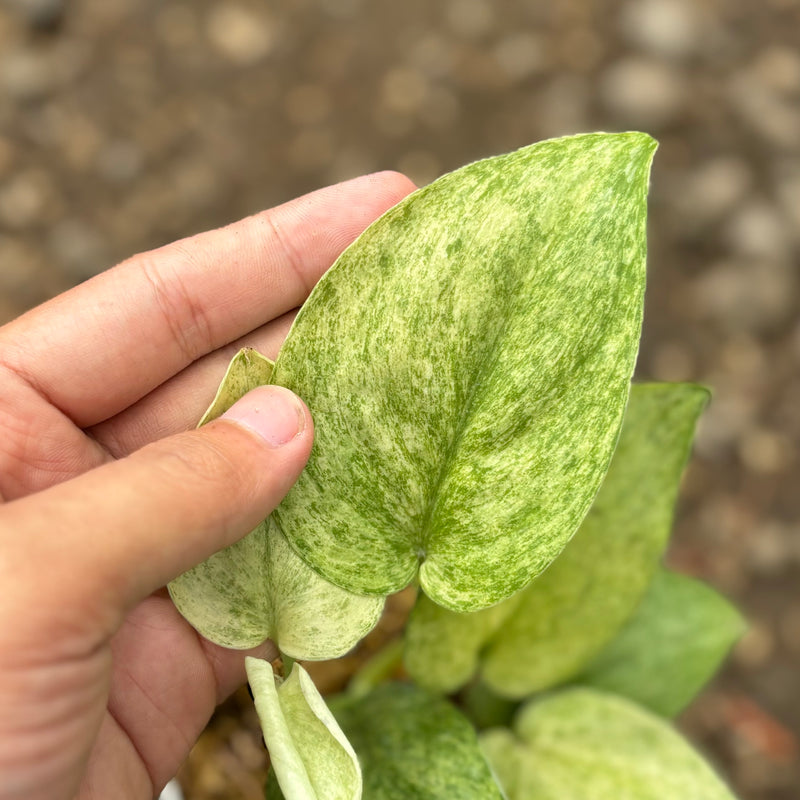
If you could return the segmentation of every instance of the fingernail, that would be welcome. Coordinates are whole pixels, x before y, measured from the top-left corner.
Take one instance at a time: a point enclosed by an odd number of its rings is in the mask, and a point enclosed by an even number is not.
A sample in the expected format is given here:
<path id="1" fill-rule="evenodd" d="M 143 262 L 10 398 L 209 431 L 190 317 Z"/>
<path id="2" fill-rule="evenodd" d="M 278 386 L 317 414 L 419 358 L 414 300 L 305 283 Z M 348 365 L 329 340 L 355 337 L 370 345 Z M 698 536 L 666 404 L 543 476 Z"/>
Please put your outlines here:
<path id="1" fill-rule="evenodd" d="M 231 420 L 253 431 L 273 447 L 279 447 L 286 444 L 301 433 L 305 426 L 305 410 L 299 399 L 289 390 L 279 386 L 264 386 L 252 390 L 223 414 L 220 418 Z"/>

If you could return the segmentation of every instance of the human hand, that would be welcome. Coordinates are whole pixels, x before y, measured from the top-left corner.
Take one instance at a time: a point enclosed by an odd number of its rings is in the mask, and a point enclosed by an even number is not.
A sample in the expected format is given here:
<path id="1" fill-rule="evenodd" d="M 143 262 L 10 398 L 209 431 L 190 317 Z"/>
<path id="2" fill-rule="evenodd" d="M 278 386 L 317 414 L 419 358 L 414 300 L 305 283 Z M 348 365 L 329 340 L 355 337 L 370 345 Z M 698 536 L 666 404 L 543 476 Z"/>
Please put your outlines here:
<path id="1" fill-rule="evenodd" d="M 385 172 L 337 185 L 216 231 L 202 234 L 134 258 L 0 328 L 0 502 L 0 696 L 0 800 L 53 800 L 57 798 L 150 798 L 175 774 L 217 704 L 244 680 L 243 654 L 214 646 L 200 636 L 179 616 L 163 587 L 171 579 L 248 532 L 276 506 L 298 476 L 310 452 L 313 428 L 308 410 L 287 389 L 257 388 L 218 420 L 196 431 L 191 429 L 208 404 L 232 354 L 247 344 L 274 358 L 299 304 L 342 249 L 381 213 L 414 188 L 403 176 Z M 255 652 L 275 657 L 269 643 Z"/>

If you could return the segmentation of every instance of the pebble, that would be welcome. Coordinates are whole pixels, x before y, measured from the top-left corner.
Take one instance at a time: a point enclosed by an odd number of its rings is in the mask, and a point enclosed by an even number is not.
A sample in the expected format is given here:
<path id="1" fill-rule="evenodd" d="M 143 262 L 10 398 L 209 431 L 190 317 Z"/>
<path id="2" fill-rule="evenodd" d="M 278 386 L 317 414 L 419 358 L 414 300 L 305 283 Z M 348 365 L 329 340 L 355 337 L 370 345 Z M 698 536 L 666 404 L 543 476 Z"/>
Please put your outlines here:
<path id="1" fill-rule="evenodd" d="M 301 84 L 289 89 L 284 100 L 284 105 L 288 119 L 294 124 L 300 126 L 315 125 L 323 122 L 331 115 L 333 104 L 330 94 L 320 84 Z"/>
<path id="2" fill-rule="evenodd" d="M 111 183 L 121 184 L 128 183 L 139 175 L 143 167 L 144 157 L 140 147 L 132 140 L 116 139 L 106 143 L 97 155 L 97 168 L 100 174 Z"/>
<path id="3" fill-rule="evenodd" d="M 77 283 L 97 274 L 109 266 L 109 259 L 104 241 L 98 232 L 86 222 L 77 218 L 67 218 L 53 227 L 48 236 L 48 246 L 53 261 L 57 263 L 72 282 Z"/>
<path id="4" fill-rule="evenodd" d="M 599 92 L 603 104 L 618 122 L 652 131 L 668 124 L 674 120 L 682 109 L 686 95 L 683 76 L 677 70 L 655 60 L 638 57 L 629 57 L 615 63 L 607 69 L 600 79 Z"/>
<path id="5" fill-rule="evenodd" d="M 723 240 L 730 250 L 740 257 L 777 261 L 789 257 L 791 245 L 786 226 L 780 210 L 765 199 L 754 197 L 727 220 L 723 232 Z"/>
<path id="6" fill-rule="evenodd" d="M 749 128 L 760 137 L 767 146 L 783 151 L 794 151 L 800 138 L 800 105 L 795 97 L 789 97 L 764 80 L 756 65 L 755 71 L 752 67 L 733 74 L 727 89 L 728 98 L 732 108 Z"/>
<path id="7" fill-rule="evenodd" d="M 381 89 L 380 102 L 389 112 L 404 115 L 413 114 L 419 110 L 425 101 L 429 88 L 428 80 L 420 70 L 409 67 L 396 67 L 387 72 L 382 81 Z"/>
<path id="8" fill-rule="evenodd" d="M 581 132 L 586 129 L 589 116 L 589 109 L 591 98 L 591 88 L 584 77 L 576 75 L 564 75 L 551 80 L 540 93 L 536 103 L 540 126 L 539 135 L 545 138 Z"/>
<path id="9" fill-rule="evenodd" d="M 47 95 L 57 82 L 57 76 L 47 58 L 41 53 L 26 49 L 17 49 L 0 55 L 0 87 L 4 93 L 14 100 L 31 101 L 40 99 Z"/>
<path id="10" fill-rule="evenodd" d="M 703 315 L 714 319 L 728 335 L 745 331 L 764 332 L 775 330 L 793 316 L 798 277 L 790 263 L 741 258 L 715 265 L 696 280 L 692 294 L 697 310 Z"/>
<path id="11" fill-rule="evenodd" d="M 761 523 L 747 540 L 747 559 L 748 567 L 755 573 L 761 576 L 778 575 L 791 566 L 788 556 L 786 544 L 788 540 L 786 527 L 774 521 L 769 520 Z"/>
<path id="12" fill-rule="evenodd" d="M 775 638 L 768 625 L 764 622 L 751 619 L 749 627 L 734 649 L 733 656 L 738 663 L 751 670 L 765 664 L 771 658 L 775 645 Z"/>
<path id="13" fill-rule="evenodd" d="M 522 80 L 541 71 L 547 66 L 546 49 L 542 37 L 529 31 L 520 31 L 504 36 L 495 46 L 493 52 L 495 58 L 501 67 L 512 80 Z"/>
<path id="14" fill-rule="evenodd" d="M 800 245 L 800 157 L 783 159 L 776 163 L 773 177 L 776 187 L 776 192 L 784 218 L 787 222 L 786 231 L 793 240 L 796 247 Z"/>
<path id="15" fill-rule="evenodd" d="M 710 224 L 727 216 L 740 203 L 745 199 L 753 183 L 752 169 L 744 159 L 734 156 L 716 156 L 700 164 L 680 177 L 675 187 L 673 195 L 676 207 L 680 210 L 684 225 L 691 231 L 705 231 Z"/>
<path id="16" fill-rule="evenodd" d="M 52 30 L 58 27 L 64 18 L 67 6 L 66 0 L 4 0 L 6 4 L 22 17 L 31 28 L 38 30 Z"/>
<path id="17" fill-rule="evenodd" d="M 630 0 L 622 9 L 620 16 L 620 27 L 626 41 L 644 52 L 675 59 L 684 58 L 694 52 L 699 42 L 701 31 L 700 23 L 695 5 L 685 0 Z"/>
<path id="18" fill-rule="evenodd" d="M 783 641 L 788 650 L 797 657 L 800 657 L 800 603 L 796 602 L 786 610 L 781 619 L 780 626 L 780 630 Z"/>
<path id="19" fill-rule="evenodd" d="M 450 31 L 458 37 L 466 39 L 477 39 L 486 35 L 492 29 L 495 19 L 494 9 L 487 0 L 449 0 L 445 9 L 445 19 Z"/>
<path id="20" fill-rule="evenodd" d="M 238 66 L 250 66 L 262 60 L 270 53 L 276 42 L 276 24 L 264 11 L 258 12 L 247 7 L 225 3 L 219 3 L 210 10 L 206 23 L 206 31 L 210 44 L 219 54 Z"/>
<path id="21" fill-rule="evenodd" d="M 49 174 L 43 169 L 33 168 L 14 175 L 6 182 L 0 186 L 0 226 L 4 225 L 13 229 L 22 229 L 31 227 L 47 221 L 52 217 L 57 204 L 55 187 Z"/>

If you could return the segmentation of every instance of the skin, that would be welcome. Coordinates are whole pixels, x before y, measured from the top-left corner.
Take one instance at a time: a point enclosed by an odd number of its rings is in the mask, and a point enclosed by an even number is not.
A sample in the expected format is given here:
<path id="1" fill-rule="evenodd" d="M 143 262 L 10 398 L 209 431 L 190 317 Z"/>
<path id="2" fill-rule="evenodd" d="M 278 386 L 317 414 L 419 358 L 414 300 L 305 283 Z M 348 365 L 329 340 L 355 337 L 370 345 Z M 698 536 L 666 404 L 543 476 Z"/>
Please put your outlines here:
<path id="1" fill-rule="evenodd" d="M 287 389 L 262 388 L 250 393 L 223 418 L 194 431 L 233 353 L 247 344 L 274 359 L 297 308 L 339 253 L 372 221 L 415 187 L 402 175 L 384 172 L 331 187 L 225 227 L 135 257 L 0 328 L 0 800 L 52 800 L 63 798 L 152 798 L 175 773 L 219 702 L 244 681 L 243 652 L 222 649 L 203 639 L 179 616 L 163 588 L 169 580 L 248 532 L 279 503 L 303 468 L 312 445 L 313 425 L 308 410 Z M 270 643 L 250 652 L 271 659 L 276 652 Z"/>

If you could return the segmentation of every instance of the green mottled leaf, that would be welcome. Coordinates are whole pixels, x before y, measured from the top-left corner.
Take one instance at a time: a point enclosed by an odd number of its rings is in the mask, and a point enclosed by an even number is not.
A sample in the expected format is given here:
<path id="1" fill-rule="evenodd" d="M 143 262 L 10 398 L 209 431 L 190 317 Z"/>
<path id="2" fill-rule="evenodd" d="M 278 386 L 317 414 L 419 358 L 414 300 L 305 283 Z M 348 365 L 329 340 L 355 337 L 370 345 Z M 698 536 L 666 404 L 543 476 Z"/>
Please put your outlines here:
<path id="1" fill-rule="evenodd" d="M 310 463 L 276 513 L 282 530 L 303 558 L 329 580 L 357 593 L 387 594 L 404 586 L 418 574 L 422 589 L 437 603 L 461 611 L 493 605 L 524 586 L 555 558 L 582 520 L 605 474 L 618 434 L 638 346 L 644 283 L 646 192 L 654 141 L 642 133 L 584 135 L 539 143 L 513 153 L 469 165 L 417 191 L 376 221 L 341 257 L 319 283 L 299 313 L 276 362 L 273 380 L 302 395 L 314 414 L 316 437 Z"/>
<path id="2" fill-rule="evenodd" d="M 707 390 L 688 384 L 648 384 L 634 386 L 616 454 L 598 496 L 577 534 L 549 570 L 525 589 L 514 613 L 488 645 L 482 667 L 483 679 L 495 692 L 518 699 L 568 680 L 583 669 L 631 616 L 650 583 L 668 539 L 672 523 L 673 509 L 698 417 L 707 401 Z"/>
<path id="3" fill-rule="evenodd" d="M 404 664 L 409 674 L 421 686 L 437 692 L 452 693 L 467 683 L 477 671 L 480 649 L 514 612 L 522 598 L 521 592 L 498 604 L 483 610 L 465 613 L 452 611 L 436 604 L 423 594 L 419 595 L 411 614 L 405 632 Z"/>
<path id="4" fill-rule="evenodd" d="M 275 363 L 252 348 L 242 348 L 232 359 L 221 382 L 213 401 L 199 422 L 198 427 L 204 425 L 220 416 L 242 397 L 253 389 L 270 383 Z"/>
<path id="5" fill-rule="evenodd" d="M 579 678 L 578 682 L 623 695 L 656 712 L 668 716 L 675 716 L 689 703 L 716 671 L 732 646 L 745 630 L 741 615 L 723 597 L 701 582 L 660 569 L 635 614 L 618 635 Z"/>
<path id="6" fill-rule="evenodd" d="M 286 800 L 360 800 L 362 793 L 362 777 L 356 754 L 305 670 L 296 662 L 288 678 L 278 686 L 269 662 L 248 657 L 245 661 L 249 680 L 273 770 Z"/>
<path id="7" fill-rule="evenodd" d="M 506 729 L 492 729 L 481 735 L 481 745 L 510 800 L 735 800 L 729 790 L 690 745 L 663 720 L 622 698 L 588 689 L 572 689 L 532 702 L 524 707 L 516 722 L 514 735 Z"/>
<path id="8" fill-rule="evenodd" d="M 332 710 L 358 755 L 363 770 L 364 796 L 371 800 L 500 800 L 502 796 L 478 746 L 476 733 L 467 719 L 446 700 L 412 685 L 395 683 L 382 685 L 365 697 L 354 701 L 346 697 L 331 703 Z"/>
<path id="9" fill-rule="evenodd" d="M 579 530 L 550 568 L 523 591 L 492 609 L 461 615 L 420 599 L 408 623 L 405 662 L 410 674 L 421 684 L 440 691 L 453 691 L 466 682 L 474 672 L 480 651 L 484 649 L 484 678 L 496 693 L 519 698 L 569 679 L 582 669 L 617 632 L 640 601 L 657 566 L 669 536 L 674 503 L 692 439 L 696 420 L 706 401 L 708 392 L 694 385 L 646 384 L 633 386 L 619 442 L 606 477 L 590 511 Z M 452 671 L 446 653 L 454 653 Z"/>
<path id="10" fill-rule="evenodd" d="M 377 624 L 383 605 L 383 598 L 358 596 L 328 582 L 311 569 L 291 548 L 273 519 L 269 518 L 244 538 L 216 554 L 170 583 L 169 590 L 176 607 L 198 631 L 211 641 L 226 647 L 249 648 L 271 637 L 283 652 L 295 658 L 310 660 L 338 657 L 350 649 Z M 203 418 L 201 425 L 217 417 L 250 390 L 265 383 L 270 377 L 272 363 L 249 348 L 234 357 L 212 405 Z"/>

